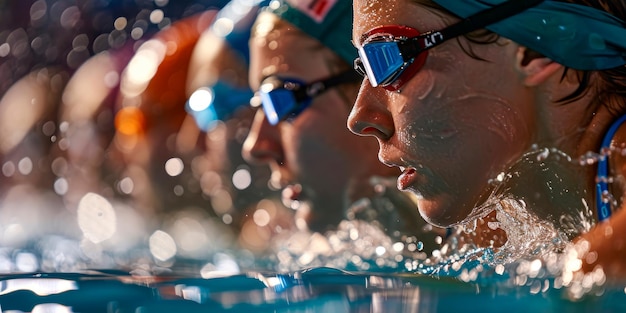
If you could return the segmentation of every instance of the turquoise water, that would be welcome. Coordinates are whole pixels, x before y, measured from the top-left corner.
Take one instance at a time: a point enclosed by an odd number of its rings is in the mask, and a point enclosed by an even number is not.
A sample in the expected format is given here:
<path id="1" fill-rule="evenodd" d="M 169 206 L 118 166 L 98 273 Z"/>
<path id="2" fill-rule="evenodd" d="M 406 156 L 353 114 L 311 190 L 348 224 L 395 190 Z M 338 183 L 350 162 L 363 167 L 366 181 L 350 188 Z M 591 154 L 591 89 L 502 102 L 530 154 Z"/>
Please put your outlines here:
<path id="1" fill-rule="evenodd" d="M 75 237 L 44 232 L 14 241 L 14 246 L 0 247 L 0 274 L 0 297 L 0 312 L 292 312 L 590 312 L 626 312 L 626 284 L 613 284 L 601 271 L 578 277 L 569 275 L 561 269 L 568 267 L 567 251 L 542 254 L 540 259 L 529 258 L 505 264 L 492 264 L 495 256 L 489 249 L 455 250 L 454 245 L 437 250 L 438 259 L 424 259 L 421 251 L 412 249 L 413 238 L 402 244 L 375 232 L 365 224 L 342 223 L 338 231 L 326 237 L 318 235 L 290 236 L 295 242 L 266 259 L 246 251 L 215 247 L 201 255 L 184 255 L 181 249 L 169 260 L 158 259 L 170 246 L 167 240 L 153 244 L 153 235 L 133 245 L 125 241 L 95 245 Z M 298 253 L 302 247 L 291 247 L 297 242 L 310 244 L 304 258 Z M 323 249 L 329 242 L 343 248 L 331 253 Z M 3 241 L 8 239 L 13 228 L 5 227 Z M 121 231 L 137 226 L 133 224 L 123 224 Z"/>
<path id="2" fill-rule="evenodd" d="M 88 192 L 80 198 L 75 209 L 68 210 L 65 196 L 16 184 L 0 202 L 0 310 L 2 312 L 337 312 L 626 312 L 626 281 L 616 285 L 601 270 L 583 275 L 575 274 L 582 262 L 561 236 L 527 213 L 526 207 L 514 199 L 500 197 L 489 203 L 502 218 L 497 226 L 519 235 L 495 252 L 455 240 L 455 234 L 435 237 L 437 251 L 427 251 L 424 237 L 410 236 L 390 237 L 378 227 L 365 221 L 343 220 L 335 230 L 324 235 L 292 230 L 279 223 L 271 224 L 271 213 L 280 212 L 274 202 L 264 200 L 256 204 L 248 224 L 237 233 L 232 230 L 226 220 L 206 213 L 202 208 L 176 207 L 163 216 L 146 216 L 126 201 Z M 575 232 L 585 231 L 591 224 L 583 217 L 565 222 L 585 229 L 573 228 Z M 477 229 L 476 223 L 459 230 L 460 234 Z M 257 211 L 267 218 L 255 219 Z"/>
<path id="3" fill-rule="evenodd" d="M 534 294 L 526 287 L 507 287 L 499 284 L 465 283 L 453 278 L 439 278 L 410 273 L 388 273 L 350 272 L 321 267 L 284 274 L 254 272 L 213 278 L 183 277 L 172 274 L 155 277 L 130 275 L 119 271 L 96 271 L 81 273 L 36 273 L 3 275 L 0 279 L 0 303 L 2 312 L 505 312 L 623 312 L 626 308 L 626 296 L 623 288 L 605 288 L 600 295 L 588 295 L 577 301 L 566 299 L 563 290 L 552 289 Z"/>

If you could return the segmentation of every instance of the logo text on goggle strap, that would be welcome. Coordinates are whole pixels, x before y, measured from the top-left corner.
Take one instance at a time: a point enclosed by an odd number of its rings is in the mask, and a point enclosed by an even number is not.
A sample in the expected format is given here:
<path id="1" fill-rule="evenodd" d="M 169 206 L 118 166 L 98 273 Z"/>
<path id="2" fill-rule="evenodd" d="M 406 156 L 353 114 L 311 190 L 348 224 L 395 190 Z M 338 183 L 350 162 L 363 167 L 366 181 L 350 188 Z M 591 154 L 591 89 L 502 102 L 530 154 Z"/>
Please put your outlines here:
<path id="1" fill-rule="evenodd" d="M 441 33 L 437 31 L 438 32 L 427 33 L 429 34 L 424 34 L 424 46 L 426 47 L 430 47 L 435 45 L 444 40 L 444 38 L 442 34 Z"/>

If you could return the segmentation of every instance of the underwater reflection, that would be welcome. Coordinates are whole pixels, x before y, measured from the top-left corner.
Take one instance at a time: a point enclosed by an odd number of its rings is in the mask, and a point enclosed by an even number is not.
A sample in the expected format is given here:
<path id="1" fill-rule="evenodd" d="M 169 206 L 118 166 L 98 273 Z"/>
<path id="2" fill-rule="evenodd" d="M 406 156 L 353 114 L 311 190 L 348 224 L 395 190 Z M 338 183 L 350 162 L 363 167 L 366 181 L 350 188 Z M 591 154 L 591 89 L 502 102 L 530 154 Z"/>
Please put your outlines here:
<path id="1" fill-rule="evenodd" d="M 191 277 L 165 276 L 157 277 L 135 276 L 119 273 L 96 272 L 76 274 L 14 274 L 1 277 L 0 301 L 4 311 L 14 310 L 36 312 L 45 308 L 51 312 L 168 312 L 175 311 L 196 312 L 294 312 L 450 312 L 454 311 L 471 312 L 501 312 L 505 310 L 515 312 L 564 310 L 570 312 L 586 312 L 591 309 L 603 311 L 618 311 L 626 308 L 623 301 L 626 297 L 623 288 L 606 288 L 604 298 L 583 298 L 576 302 L 570 302 L 558 291 L 535 294 L 522 287 L 497 287 L 487 284 L 467 284 L 451 279 L 394 273 L 380 274 L 349 272 L 328 268 L 314 268 L 287 274 L 249 272 L 251 273 L 204 279 Z"/>

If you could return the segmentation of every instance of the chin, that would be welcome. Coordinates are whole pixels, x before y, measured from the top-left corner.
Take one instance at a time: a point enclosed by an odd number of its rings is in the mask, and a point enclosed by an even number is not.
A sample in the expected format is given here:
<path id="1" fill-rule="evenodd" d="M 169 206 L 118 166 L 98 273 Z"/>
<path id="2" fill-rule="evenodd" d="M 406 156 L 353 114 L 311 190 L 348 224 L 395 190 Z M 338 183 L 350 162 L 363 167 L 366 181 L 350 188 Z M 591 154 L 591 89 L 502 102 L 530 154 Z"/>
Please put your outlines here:
<path id="1" fill-rule="evenodd" d="M 433 200 L 422 199 L 418 200 L 417 205 L 420 214 L 425 221 L 430 224 L 437 227 L 446 228 L 458 224 L 466 219 L 469 215 L 473 207 L 467 207 L 460 205 L 458 201 L 452 201 L 443 196 Z"/>

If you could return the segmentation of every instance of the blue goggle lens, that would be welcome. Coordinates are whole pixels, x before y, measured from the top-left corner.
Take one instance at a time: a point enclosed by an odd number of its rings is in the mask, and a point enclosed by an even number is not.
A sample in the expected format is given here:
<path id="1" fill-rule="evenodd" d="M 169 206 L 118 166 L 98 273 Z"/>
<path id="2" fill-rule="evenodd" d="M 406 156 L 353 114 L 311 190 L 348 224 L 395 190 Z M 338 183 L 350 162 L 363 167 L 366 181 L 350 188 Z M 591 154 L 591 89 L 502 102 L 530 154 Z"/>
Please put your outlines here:
<path id="1" fill-rule="evenodd" d="M 384 85 L 388 83 L 390 79 L 397 76 L 401 70 L 405 62 L 404 61 L 402 55 L 396 42 L 382 42 L 373 42 L 367 43 L 358 49 L 358 52 L 369 80 L 372 86 Z"/>
<path id="2" fill-rule="evenodd" d="M 271 125 L 275 125 L 290 115 L 295 113 L 294 111 L 299 107 L 298 103 L 292 91 L 283 88 L 266 91 L 260 90 L 259 93 L 261 100 L 263 109 L 268 120 Z"/>
<path id="3" fill-rule="evenodd" d="M 313 99 L 326 91 L 330 88 L 349 82 L 358 82 L 362 79 L 357 72 L 351 69 L 333 76 L 307 84 L 296 79 L 283 79 L 276 76 L 269 76 L 263 80 L 256 99 L 260 99 L 263 109 L 270 124 L 275 125 L 281 121 L 290 118 L 294 118 L 304 110 L 312 103 Z M 250 104 L 254 106 L 259 105 L 257 100 Z"/>
<path id="4" fill-rule="evenodd" d="M 249 99 L 254 95 L 249 88 L 237 88 L 226 82 L 219 81 L 211 87 L 204 87 L 200 88 L 193 93 L 188 100 L 185 106 L 186 110 L 194 119 L 198 127 L 204 131 L 208 131 L 212 129 L 219 120 L 224 121 L 230 119 L 235 111 L 242 107 L 246 107 L 249 103 Z"/>

